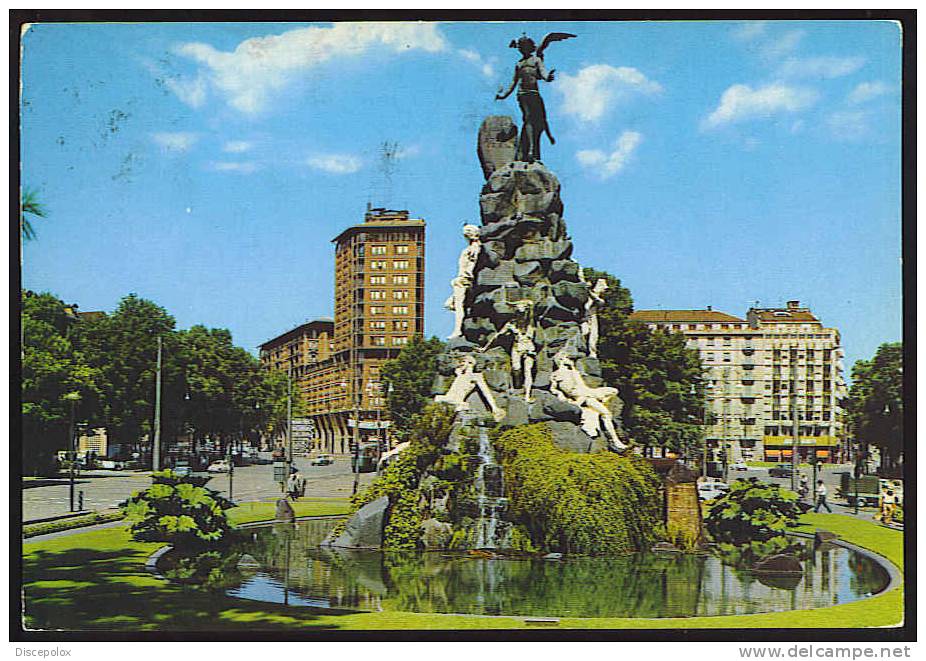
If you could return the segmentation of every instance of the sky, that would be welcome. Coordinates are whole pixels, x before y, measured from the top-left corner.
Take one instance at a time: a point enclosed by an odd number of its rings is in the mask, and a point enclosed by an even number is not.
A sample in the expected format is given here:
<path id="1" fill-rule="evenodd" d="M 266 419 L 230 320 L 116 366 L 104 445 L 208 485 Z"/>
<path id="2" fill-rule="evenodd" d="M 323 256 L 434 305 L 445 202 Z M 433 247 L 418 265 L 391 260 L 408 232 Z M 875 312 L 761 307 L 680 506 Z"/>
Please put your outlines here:
<path id="1" fill-rule="evenodd" d="M 24 288 L 51 292 L 84 310 L 113 311 L 121 298 L 133 292 L 168 309 L 181 329 L 196 324 L 230 329 L 237 344 L 249 349 L 309 319 L 333 315 L 333 239 L 344 227 L 361 222 L 367 204 L 405 210 L 427 221 L 426 333 L 445 337 L 452 329 L 452 313 L 442 309 L 463 241 L 461 224 L 479 221 L 478 195 L 484 181 L 475 151 L 478 126 L 491 113 L 521 118 L 515 97 L 495 102 L 495 93 L 509 84 L 518 54 L 507 45 L 524 32 L 538 41 L 552 30 L 574 33 L 576 38 L 549 45 L 544 59 L 557 78 L 541 87 L 556 145 L 543 140 L 543 161 L 561 180 L 566 220 L 580 264 L 609 271 L 631 290 L 636 309 L 716 309 L 743 317 L 750 305 L 774 307 L 796 298 L 842 335 L 847 367 L 901 336 L 901 38 L 899 25 L 882 21 L 708 22 L 38 24 L 29 28 L 22 40 L 22 179 L 48 211 L 34 223 L 39 238 L 24 245 L 22 279 Z"/>

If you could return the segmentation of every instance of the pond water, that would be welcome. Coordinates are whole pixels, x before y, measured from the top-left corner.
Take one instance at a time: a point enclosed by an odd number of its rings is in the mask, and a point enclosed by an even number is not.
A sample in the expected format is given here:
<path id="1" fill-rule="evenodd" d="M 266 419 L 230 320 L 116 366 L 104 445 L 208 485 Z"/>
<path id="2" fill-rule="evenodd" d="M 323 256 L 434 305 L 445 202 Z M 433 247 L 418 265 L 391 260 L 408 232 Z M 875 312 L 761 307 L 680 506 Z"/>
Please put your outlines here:
<path id="1" fill-rule="evenodd" d="M 883 590 L 890 583 L 886 570 L 872 558 L 838 546 L 824 544 L 805 564 L 803 575 L 776 577 L 759 576 L 724 565 L 717 558 L 707 555 L 644 553 L 615 557 L 579 557 L 556 561 L 537 559 L 491 559 L 441 552 L 390 553 L 322 548 L 318 546 L 335 522 L 315 520 L 295 524 L 280 524 L 248 530 L 250 537 L 233 550 L 242 557 L 228 595 L 257 601 L 369 611 L 385 610 L 496 615 L 654 618 L 745 614 L 824 607 L 853 601 Z"/>

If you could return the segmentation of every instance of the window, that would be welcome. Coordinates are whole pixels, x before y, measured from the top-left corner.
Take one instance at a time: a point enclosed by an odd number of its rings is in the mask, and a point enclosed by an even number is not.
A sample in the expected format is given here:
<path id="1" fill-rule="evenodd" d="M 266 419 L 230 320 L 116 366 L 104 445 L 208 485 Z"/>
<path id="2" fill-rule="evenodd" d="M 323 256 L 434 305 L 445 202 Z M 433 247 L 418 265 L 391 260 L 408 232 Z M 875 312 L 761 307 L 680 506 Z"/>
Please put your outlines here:
<path id="1" fill-rule="evenodd" d="M 409 253 L 409 245 L 395 245 L 395 254 L 400 255 L 405 255 Z"/>
<path id="2" fill-rule="evenodd" d="M 715 343 L 715 341 L 713 337 L 710 337 L 709 339 L 708 337 L 706 342 L 707 346 L 709 346 L 713 347 Z"/>
<path id="3" fill-rule="evenodd" d="M 403 270 L 409 268 L 409 260 L 393 260 L 393 268 L 397 270 Z"/>
<path id="4" fill-rule="evenodd" d="M 679 330 L 681 329 L 681 325 L 679 324 L 673 324 L 672 327 L 673 330 Z"/>
<path id="5" fill-rule="evenodd" d="M 731 354 L 728 352 L 724 352 L 723 355 L 723 362 L 731 362 Z"/>
<path id="6" fill-rule="evenodd" d="M 408 306 L 403 305 L 401 306 L 392 306 L 392 313 L 396 315 L 403 315 L 408 314 Z"/>
<path id="7" fill-rule="evenodd" d="M 387 248 L 385 245 L 373 245 L 371 248 L 371 255 L 377 255 L 377 256 L 386 254 Z"/>
<path id="8" fill-rule="evenodd" d="M 394 275 L 393 278 L 393 284 L 400 285 L 405 285 L 409 284 L 409 275 Z"/>
<path id="9" fill-rule="evenodd" d="M 372 346 L 385 346 L 385 336 L 373 336 L 370 338 Z"/>
<path id="10" fill-rule="evenodd" d="M 370 300 L 385 300 L 386 296 L 386 292 L 381 290 L 372 290 L 370 293 Z"/>
<path id="11" fill-rule="evenodd" d="M 386 326 L 386 321 L 370 321 L 370 330 L 385 330 Z"/>
<path id="12" fill-rule="evenodd" d="M 406 345 L 408 341 L 407 337 L 398 336 L 392 338 L 392 344 L 395 346 L 402 346 Z"/>
<path id="13" fill-rule="evenodd" d="M 382 275 L 370 275 L 370 285 L 386 285 L 386 277 Z"/>
<path id="14" fill-rule="evenodd" d="M 385 308 L 382 306 L 371 306 L 370 309 L 370 314 L 373 315 L 380 315 L 385 313 Z"/>
<path id="15" fill-rule="evenodd" d="M 705 356 L 705 361 L 708 362 L 712 362 L 714 359 L 714 353 L 712 352 L 707 352 Z"/>
<path id="16" fill-rule="evenodd" d="M 694 324 L 688 324 L 688 330 L 696 330 L 696 325 Z"/>
<path id="17" fill-rule="evenodd" d="M 384 270 L 386 267 L 386 260 L 371 260 L 370 265 L 370 270 Z"/>
<path id="18" fill-rule="evenodd" d="M 409 321 L 405 320 L 397 320 L 393 322 L 393 331 L 405 331 L 409 330 Z"/>
<path id="19" fill-rule="evenodd" d="M 407 300 L 409 297 L 409 291 L 405 290 L 394 290 L 393 293 L 393 298 L 396 300 Z"/>

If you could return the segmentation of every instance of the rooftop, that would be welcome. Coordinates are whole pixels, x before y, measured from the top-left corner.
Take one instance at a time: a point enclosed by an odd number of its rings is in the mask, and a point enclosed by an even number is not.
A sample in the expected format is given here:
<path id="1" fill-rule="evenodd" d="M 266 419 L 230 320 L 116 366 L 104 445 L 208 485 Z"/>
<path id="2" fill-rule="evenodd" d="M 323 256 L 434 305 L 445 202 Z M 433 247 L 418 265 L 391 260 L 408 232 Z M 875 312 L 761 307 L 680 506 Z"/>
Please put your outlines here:
<path id="1" fill-rule="evenodd" d="M 368 208 L 365 214 L 363 224 L 350 226 L 337 235 L 331 242 L 338 242 L 347 236 L 359 231 L 394 228 L 424 227 L 426 222 L 422 219 L 409 218 L 409 210 L 391 210 L 383 208 Z"/>
<path id="2" fill-rule="evenodd" d="M 277 336 L 259 345 L 260 349 L 285 342 L 293 338 L 307 333 L 313 330 L 320 332 L 326 332 L 330 333 L 333 331 L 334 321 L 329 317 L 321 317 L 300 325 Z"/>
<path id="3" fill-rule="evenodd" d="M 745 323 L 746 320 L 726 313 L 709 309 L 681 310 L 637 310 L 630 315 L 630 319 L 648 323 L 679 323 L 683 322 L 692 323 L 734 322 Z"/>

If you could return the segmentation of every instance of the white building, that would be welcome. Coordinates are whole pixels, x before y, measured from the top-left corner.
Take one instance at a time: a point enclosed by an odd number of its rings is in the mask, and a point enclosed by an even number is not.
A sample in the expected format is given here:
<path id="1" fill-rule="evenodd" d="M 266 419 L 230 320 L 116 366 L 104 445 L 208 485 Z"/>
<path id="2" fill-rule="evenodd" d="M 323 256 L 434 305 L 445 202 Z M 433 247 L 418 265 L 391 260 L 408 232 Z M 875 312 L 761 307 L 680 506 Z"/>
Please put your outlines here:
<path id="1" fill-rule="evenodd" d="M 799 301 L 789 301 L 786 308 L 751 308 L 744 319 L 708 308 L 704 310 L 642 310 L 632 313 L 631 318 L 666 331 L 684 333 L 688 346 L 699 352 L 708 380 L 706 399 L 707 447 L 726 448 L 728 461 L 745 460 L 790 461 L 794 444 L 792 408 L 798 413 L 799 456 L 804 460 L 815 454 L 821 461 L 838 461 L 844 456 L 844 414 L 839 404 L 846 396 L 839 331 L 834 328 L 825 328 L 809 309 L 800 307 Z"/>

